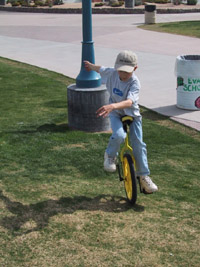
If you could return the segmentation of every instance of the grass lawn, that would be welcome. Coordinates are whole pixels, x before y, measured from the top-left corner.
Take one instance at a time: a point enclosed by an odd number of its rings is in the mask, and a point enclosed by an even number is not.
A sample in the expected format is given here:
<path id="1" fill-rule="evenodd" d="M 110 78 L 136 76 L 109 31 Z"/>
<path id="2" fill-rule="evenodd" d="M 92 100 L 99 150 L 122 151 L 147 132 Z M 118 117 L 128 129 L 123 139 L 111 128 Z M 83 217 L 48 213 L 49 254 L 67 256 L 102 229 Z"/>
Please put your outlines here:
<path id="1" fill-rule="evenodd" d="M 70 130 L 67 123 L 67 108 L 66 89 L 68 85 L 74 81 L 62 75 L 6 59 L 0 58 L 0 219 L 0 266 L 12 267 L 25 266 L 38 266 L 42 267 L 51 266 L 67 267 L 76 266 L 135 266 L 139 267 L 152 266 L 199 266 L 200 258 L 200 237 L 199 233 L 200 209 L 199 205 L 200 193 L 200 179 L 199 159 L 200 133 L 172 121 L 167 118 L 142 108 L 144 132 L 144 139 L 148 147 L 148 153 L 151 175 L 160 189 L 157 193 L 150 195 L 139 194 L 137 204 L 132 207 L 126 202 L 123 184 L 119 182 L 117 174 L 106 174 L 102 168 L 104 152 L 110 133 L 89 133 Z"/>
<path id="2" fill-rule="evenodd" d="M 198 21 L 183 21 L 179 22 L 161 23 L 152 24 L 146 25 L 142 25 L 138 27 L 144 29 L 146 30 L 149 30 L 161 32 L 171 33 L 176 34 L 183 35 L 187 36 L 200 38 L 200 20 Z"/>

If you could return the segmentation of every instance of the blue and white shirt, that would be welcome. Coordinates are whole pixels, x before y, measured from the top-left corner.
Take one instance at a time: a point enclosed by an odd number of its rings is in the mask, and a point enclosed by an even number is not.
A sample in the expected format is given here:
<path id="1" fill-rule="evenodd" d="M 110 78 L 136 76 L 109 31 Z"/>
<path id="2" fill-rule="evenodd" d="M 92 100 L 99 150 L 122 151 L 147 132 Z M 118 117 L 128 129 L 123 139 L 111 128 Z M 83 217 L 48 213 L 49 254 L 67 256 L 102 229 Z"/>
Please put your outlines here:
<path id="1" fill-rule="evenodd" d="M 121 116 L 127 115 L 135 117 L 141 116 L 138 103 L 139 99 L 139 91 L 141 87 L 140 83 L 134 72 L 131 78 L 127 81 L 125 82 L 120 80 L 118 73 L 114 68 L 109 68 L 101 67 L 99 72 L 102 78 L 102 83 L 105 83 L 108 91 L 110 95 L 109 103 L 116 103 L 129 99 L 131 99 L 133 103 L 131 107 L 129 108 L 121 109 L 113 111 L 113 113 L 116 113 Z"/>

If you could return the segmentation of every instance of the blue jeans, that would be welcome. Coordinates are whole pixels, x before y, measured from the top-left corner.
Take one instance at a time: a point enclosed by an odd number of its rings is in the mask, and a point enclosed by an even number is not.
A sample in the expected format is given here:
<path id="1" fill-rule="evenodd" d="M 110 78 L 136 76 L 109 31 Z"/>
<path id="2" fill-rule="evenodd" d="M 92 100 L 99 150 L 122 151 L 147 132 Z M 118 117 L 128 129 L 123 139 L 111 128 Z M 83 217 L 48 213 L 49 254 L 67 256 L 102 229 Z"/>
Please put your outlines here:
<path id="1" fill-rule="evenodd" d="M 149 175 L 150 173 L 148 165 L 147 154 L 146 145 L 143 141 L 142 125 L 142 121 L 141 117 L 136 117 L 130 126 L 130 142 L 133 149 L 133 153 L 135 158 L 136 164 L 136 172 L 137 176 L 142 176 Z M 126 137 L 126 132 L 124 131 L 122 123 L 120 117 L 114 114 L 110 114 L 110 123 L 111 121 L 112 134 L 109 141 L 106 151 L 109 156 L 113 158 L 117 156 L 120 146 L 124 141 Z"/>

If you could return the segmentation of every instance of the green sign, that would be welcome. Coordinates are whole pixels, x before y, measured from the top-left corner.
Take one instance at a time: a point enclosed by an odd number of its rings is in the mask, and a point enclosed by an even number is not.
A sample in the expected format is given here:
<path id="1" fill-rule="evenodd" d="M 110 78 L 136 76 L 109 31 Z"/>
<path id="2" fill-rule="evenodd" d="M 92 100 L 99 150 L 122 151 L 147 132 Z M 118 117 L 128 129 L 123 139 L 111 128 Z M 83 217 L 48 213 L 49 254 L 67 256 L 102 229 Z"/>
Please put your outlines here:
<path id="1" fill-rule="evenodd" d="M 188 92 L 196 92 L 200 91 L 200 78 L 188 78 L 185 83 L 184 80 L 182 77 L 178 77 L 177 80 L 177 85 L 179 86 L 183 86 L 183 91 Z"/>

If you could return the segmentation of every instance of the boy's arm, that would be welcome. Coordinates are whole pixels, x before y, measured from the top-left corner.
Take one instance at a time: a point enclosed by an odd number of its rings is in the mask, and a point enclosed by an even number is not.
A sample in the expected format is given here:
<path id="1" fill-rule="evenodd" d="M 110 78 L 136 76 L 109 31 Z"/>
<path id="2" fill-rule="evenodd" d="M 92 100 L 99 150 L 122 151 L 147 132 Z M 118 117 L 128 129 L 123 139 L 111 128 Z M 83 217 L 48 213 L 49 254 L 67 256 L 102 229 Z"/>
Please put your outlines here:
<path id="1" fill-rule="evenodd" d="M 103 106 L 96 111 L 97 117 L 103 116 L 102 117 L 104 118 L 108 116 L 110 112 L 112 112 L 114 110 L 123 109 L 131 107 L 131 106 L 133 103 L 131 99 L 129 99 L 116 103 L 114 103 L 106 105 Z"/>
<path id="2" fill-rule="evenodd" d="M 84 64 L 87 71 L 91 71 L 91 70 L 95 71 L 99 73 L 101 66 L 96 66 L 98 65 L 92 64 L 92 63 L 88 61 L 84 61 Z"/>

